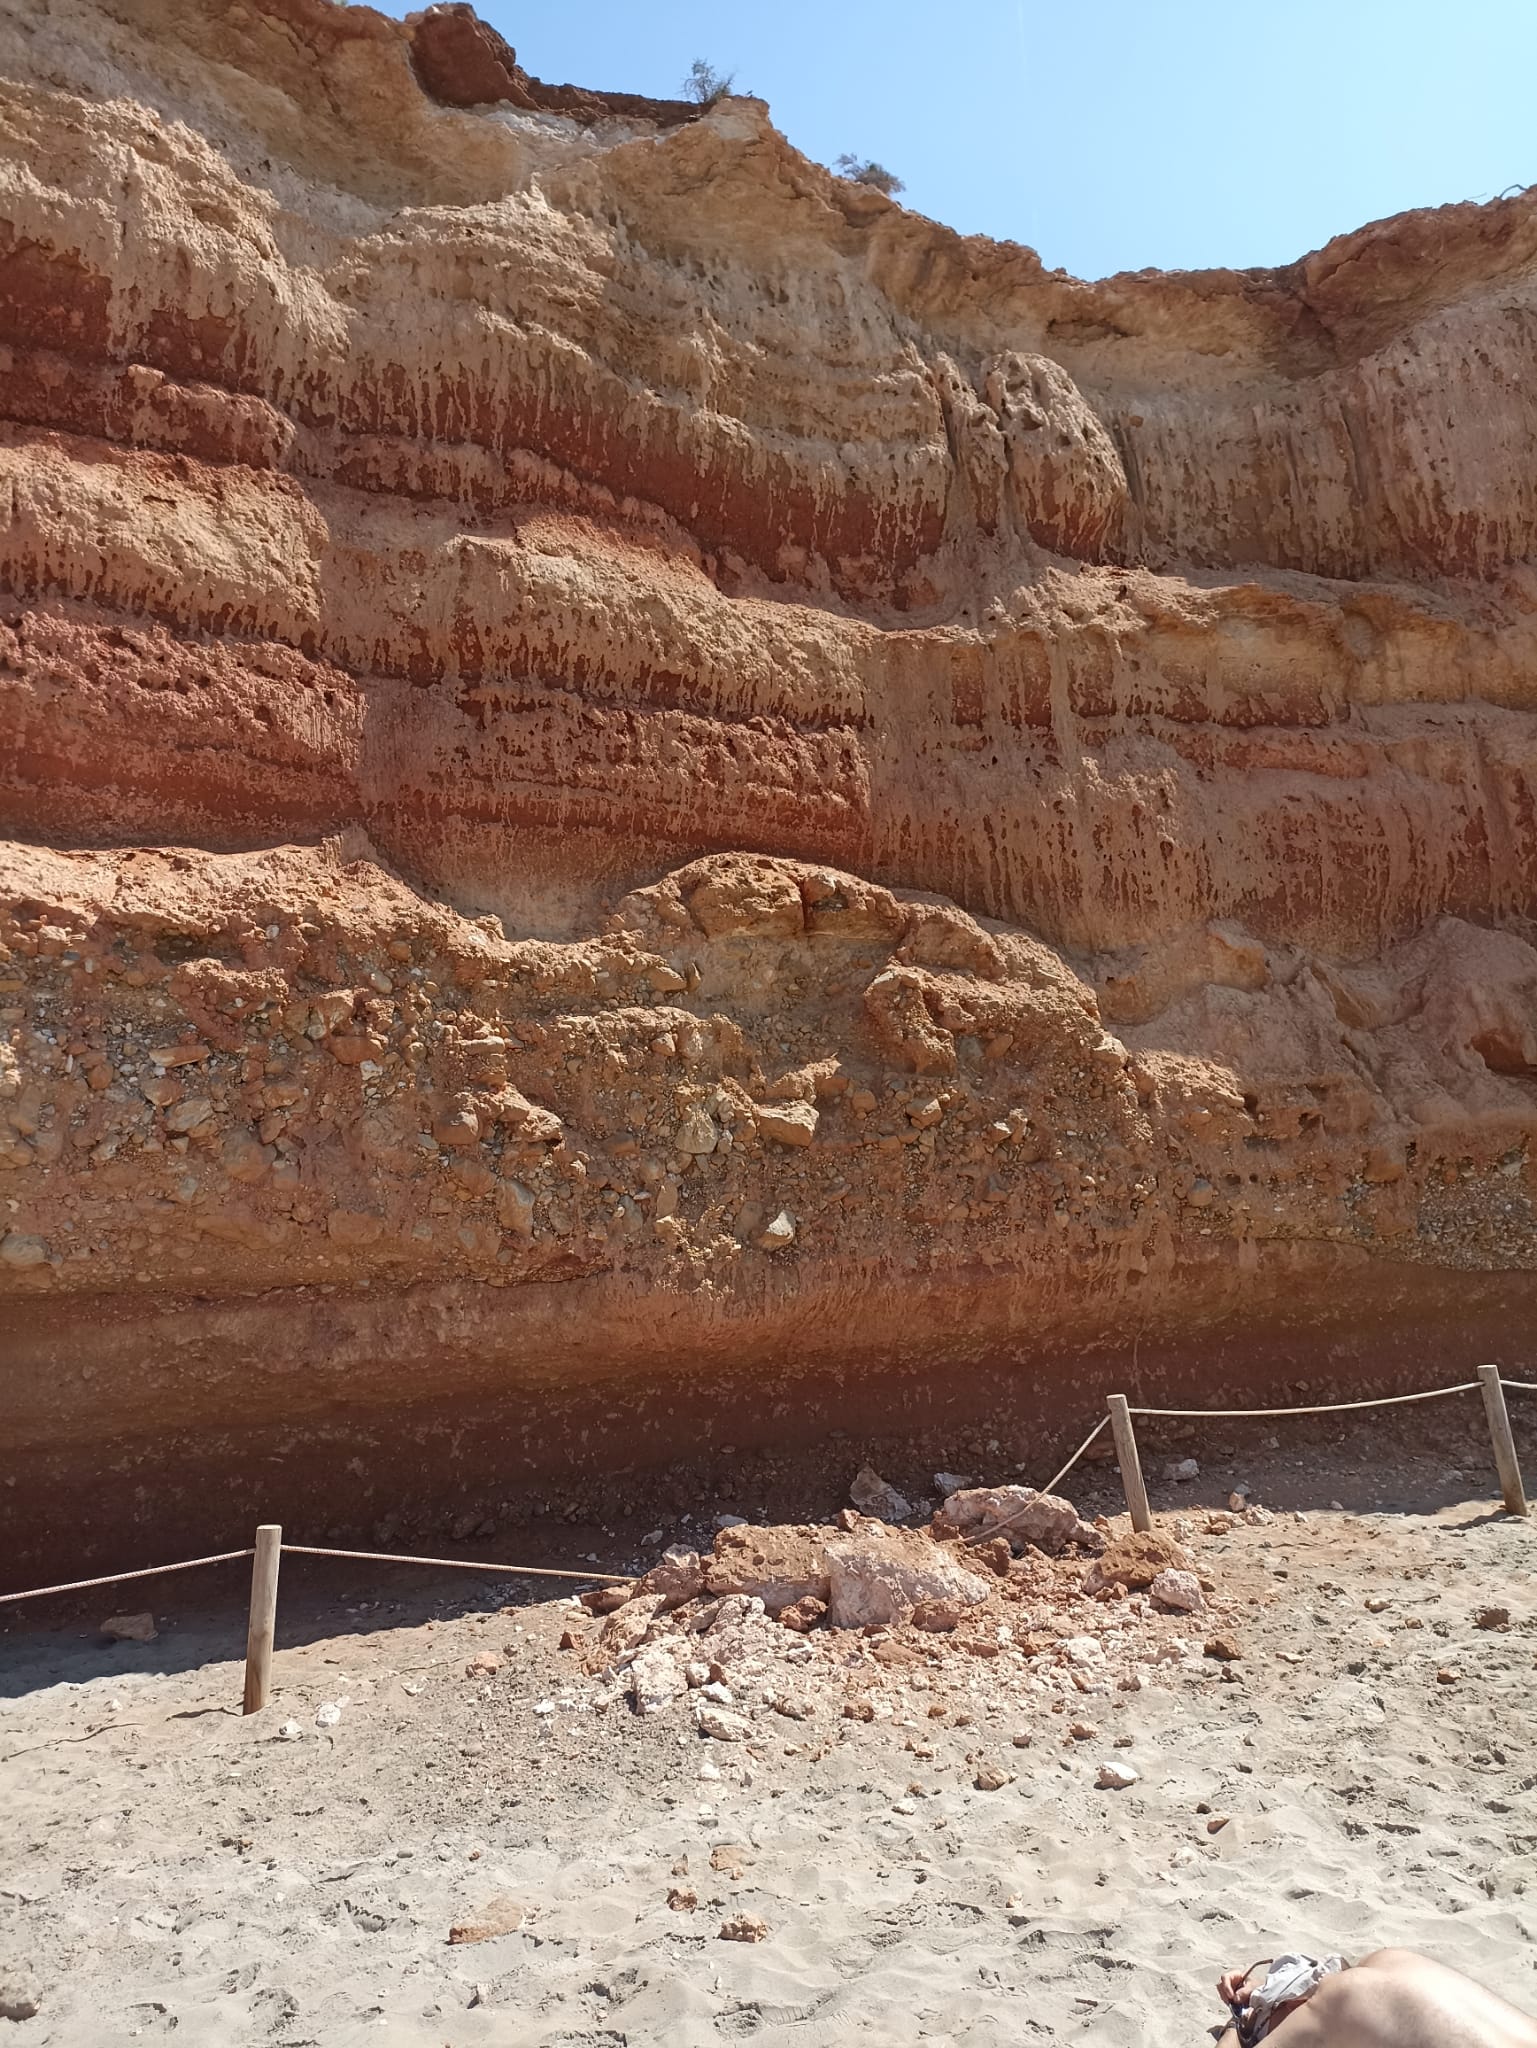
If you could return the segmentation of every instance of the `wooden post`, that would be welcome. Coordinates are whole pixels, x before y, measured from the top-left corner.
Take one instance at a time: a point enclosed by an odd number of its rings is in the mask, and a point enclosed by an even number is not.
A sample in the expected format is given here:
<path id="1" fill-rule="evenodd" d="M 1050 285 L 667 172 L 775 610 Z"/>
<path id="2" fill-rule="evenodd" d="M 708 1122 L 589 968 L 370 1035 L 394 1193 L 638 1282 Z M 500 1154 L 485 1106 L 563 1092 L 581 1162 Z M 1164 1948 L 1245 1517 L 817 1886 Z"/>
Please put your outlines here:
<path id="1" fill-rule="evenodd" d="M 1528 1509 L 1498 1364 L 1483 1364 L 1478 1371 L 1505 1508 L 1514 1516 L 1526 1516 Z"/>
<path id="2" fill-rule="evenodd" d="M 259 1525 L 256 1535 L 249 1614 L 243 1713 L 250 1715 L 268 1706 L 275 1628 L 278 1580 L 281 1549 L 281 1525 Z"/>
<path id="3" fill-rule="evenodd" d="M 1126 1397 L 1118 1394 L 1107 1397 L 1117 1457 L 1134 1531 L 1146 1532 L 1152 1529 L 1152 1518 L 1140 1464 L 1132 1420 Z"/>

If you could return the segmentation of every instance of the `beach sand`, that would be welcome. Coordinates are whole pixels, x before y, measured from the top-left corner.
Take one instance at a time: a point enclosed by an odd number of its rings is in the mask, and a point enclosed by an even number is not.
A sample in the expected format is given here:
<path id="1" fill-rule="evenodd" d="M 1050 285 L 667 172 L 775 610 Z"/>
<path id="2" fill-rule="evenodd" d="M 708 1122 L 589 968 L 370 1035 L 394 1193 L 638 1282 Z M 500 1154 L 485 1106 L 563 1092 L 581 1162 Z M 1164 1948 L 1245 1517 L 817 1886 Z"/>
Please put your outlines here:
<path id="1" fill-rule="evenodd" d="M 1530 1716 L 1537 1637 L 1532 1528 L 1499 1515 L 1483 1473 L 1450 1471 L 1433 1433 L 1422 1446 L 1420 1504 L 1317 1506 L 1204 1533 L 1227 1479 L 1153 1487 L 1161 1528 L 1179 1524 L 1214 1591 L 1208 1616 L 1143 1615 L 1132 1652 L 1086 1674 L 1039 1657 L 978 1655 L 936 1639 L 911 1664 L 875 1665 L 862 1637 L 818 1631 L 809 1719 L 742 1696 L 750 1743 L 707 1739 L 684 1698 L 646 1719 L 603 1690 L 560 1636 L 595 1629 L 565 1598 L 510 1605 L 498 1581 L 390 1582 L 288 1578 L 272 1707 L 241 1717 L 237 1605 L 176 1618 L 177 1582 L 154 1582 L 152 1597 L 93 1596 L 102 1614 L 152 1603 L 163 1630 L 152 1644 L 102 1643 L 93 1629 L 20 1626 L 0 1639 L 0 1982 L 38 2011 L 16 2027 L 17 2042 L 90 2045 L 174 2034 L 182 2042 L 621 2048 L 621 2044 L 1046 2043 L 1171 2048 L 1206 2038 L 1217 1971 L 1288 1946 L 1358 1955 L 1385 1944 L 1421 1947 L 1537 2013 L 1537 1757 Z M 1257 1499 L 1286 1496 L 1286 1473 L 1248 1459 Z M 1061 1626 L 1101 1631 L 1118 1617 L 1082 1598 Z M 1098 1472 L 1074 1496 L 1090 1511 L 1113 1505 L 1113 1476 Z M 1216 1625 L 1239 1639 L 1236 1664 L 1201 1654 Z M 1106 1760 L 1139 1773 L 1129 1790 L 1097 1788 Z M 720 1938 L 739 1915 L 764 1924 L 759 1941 Z M 868 1699 L 874 1719 L 849 1719 L 842 1699 Z M 508 1930 L 451 1944 L 451 1928 Z M 478 1651 L 501 1668 L 467 1675 Z"/>

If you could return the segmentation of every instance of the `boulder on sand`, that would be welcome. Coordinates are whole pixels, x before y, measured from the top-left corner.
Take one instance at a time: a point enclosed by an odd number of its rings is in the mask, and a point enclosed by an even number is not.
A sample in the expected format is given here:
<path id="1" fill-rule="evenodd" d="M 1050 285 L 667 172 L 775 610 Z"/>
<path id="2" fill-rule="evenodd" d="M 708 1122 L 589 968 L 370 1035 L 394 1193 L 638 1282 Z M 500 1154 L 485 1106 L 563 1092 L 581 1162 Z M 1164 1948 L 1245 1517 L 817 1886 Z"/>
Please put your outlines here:
<path id="1" fill-rule="evenodd" d="M 828 1571 L 821 1532 L 809 1527 L 766 1528 L 744 1525 L 719 1532 L 704 1567 L 705 1589 L 713 1596 L 740 1594 L 760 1598 L 767 1613 L 774 1615 L 809 1598 L 826 1603 L 828 1596 Z"/>
<path id="2" fill-rule="evenodd" d="M 1084 1590 L 1091 1594 L 1115 1584 L 1134 1592 L 1146 1591 L 1163 1570 L 1186 1571 L 1191 1569 L 1191 1558 L 1174 1539 L 1155 1531 L 1126 1533 L 1111 1540 L 1085 1577 Z"/>
<path id="3" fill-rule="evenodd" d="M 985 1602 L 997 1581 L 967 1568 L 952 1549 L 938 1545 L 924 1532 L 890 1531 L 882 1534 L 848 1538 L 825 1546 L 829 1573 L 829 1621 L 834 1627 L 851 1628 L 906 1623 L 919 1603 L 950 1601 L 969 1607 Z"/>
<path id="4" fill-rule="evenodd" d="M 1191 1571 L 1169 1569 L 1161 1572 L 1152 1581 L 1149 1592 L 1156 1605 L 1173 1612 L 1198 1613 L 1203 1611 L 1205 1603 L 1199 1577 Z"/>
<path id="5" fill-rule="evenodd" d="M 697 1553 L 683 1546 L 673 1546 L 665 1552 L 662 1559 L 645 1574 L 635 1591 L 642 1597 L 654 1595 L 660 1597 L 664 1611 L 670 1611 L 697 1597 L 704 1588 L 705 1581 L 703 1565 Z"/>
<path id="6" fill-rule="evenodd" d="M 612 1660 L 638 1649 L 664 1604 L 660 1595 L 642 1595 L 633 1598 L 609 1617 L 600 1634 L 600 1647 L 605 1656 Z"/>
<path id="7" fill-rule="evenodd" d="M 153 1615 L 146 1611 L 129 1614 L 120 1614 L 109 1617 L 100 1624 L 100 1634 L 108 1640 L 146 1644 L 156 1641 L 159 1634 Z"/>
<path id="8" fill-rule="evenodd" d="M 935 1533 L 968 1536 L 991 1530 L 1007 1536 L 1016 1548 L 1028 1542 L 1053 1555 L 1072 1542 L 1097 1552 L 1105 1544 L 1100 1532 L 1082 1520 L 1074 1506 L 1065 1499 L 1022 1485 L 969 1488 L 949 1495 L 934 1516 Z"/>
<path id="9" fill-rule="evenodd" d="M 870 1466 L 864 1465 L 850 1484 L 849 1496 L 854 1506 L 864 1514 L 887 1523 L 904 1523 L 913 1512 L 912 1504 Z"/>
<path id="10" fill-rule="evenodd" d="M 688 1690 L 686 1675 L 674 1652 L 668 1646 L 658 1643 L 645 1646 L 636 1655 L 628 1674 L 637 1712 L 645 1717 L 662 1712 L 670 1702 Z"/>

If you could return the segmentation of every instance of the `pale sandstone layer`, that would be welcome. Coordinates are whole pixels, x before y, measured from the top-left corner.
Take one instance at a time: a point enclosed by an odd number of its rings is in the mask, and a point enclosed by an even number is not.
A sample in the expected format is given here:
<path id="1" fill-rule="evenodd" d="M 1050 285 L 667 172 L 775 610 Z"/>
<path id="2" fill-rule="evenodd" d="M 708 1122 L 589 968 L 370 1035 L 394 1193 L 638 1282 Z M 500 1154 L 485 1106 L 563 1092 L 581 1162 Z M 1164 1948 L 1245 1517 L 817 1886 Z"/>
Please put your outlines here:
<path id="1" fill-rule="evenodd" d="M 1533 388 L 1537 204 L 1530 196 L 1378 223 L 1283 271 L 1071 280 L 1023 249 L 959 237 L 800 158 L 752 100 L 692 110 L 538 85 L 461 11 L 409 26 L 321 0 L 0 0 L 0 830 L 0 1224 L 10 1432 L 27 1472 L 5 1503 L 32 1545 L 40 1500 L 105 1468 L 101 1502 L 54 1545 L 85 1555 L 107 1525 L 216 1530 L 327 1473 L 337 1527 L 414 1491 L 420 1511 L 584 1463 L 668 1457 L 699 1437 L 805 1433 L 835 1414 L 938 1398 L 1000 1369 L 1027 1416 L 1076 1418 L 1107 1382 L 1217 1389 L 1418 1376 L 1500 1347 L 1531 1306 L 1537 593 Z"/>

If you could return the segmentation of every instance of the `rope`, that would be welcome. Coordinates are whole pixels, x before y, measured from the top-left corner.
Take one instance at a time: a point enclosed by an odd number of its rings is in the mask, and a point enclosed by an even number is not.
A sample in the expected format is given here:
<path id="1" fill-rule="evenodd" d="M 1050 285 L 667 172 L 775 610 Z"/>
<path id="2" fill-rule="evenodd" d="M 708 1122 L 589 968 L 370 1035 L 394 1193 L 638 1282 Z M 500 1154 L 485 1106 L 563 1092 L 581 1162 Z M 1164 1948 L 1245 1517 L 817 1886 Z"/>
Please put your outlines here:
<path id="1" fill-rule="evenodd" d="M 1063 1467 L 1045 1486 L 1038 1490 L 1040 1494 L 1051 1494 L 1071 1470 L 1109 1423 L 1108 1415 L 1100 1420 Z M 991 1541 L 996 1535 L 1012 1526 L 1030 1512 L 1035 1502 L 1030 1502 L 1009 1516 L 982 1529 L 963 1539 L 965 1547 L 973 1547 L 983 1542 Z"/>
<path id="2" fill-rule="evenodd" d="M 625 1575 L 596 1571 L 581 1573 L 558 1569 L 486 1563 L 462 1559 L 453 1560 L 385 1553 L 372 1553 L 284 1543 L 279 1547 L 285 1553 L 363 1561 L 430 1566 L 456 1571 L 476 1571 L 496 1574 L 505 1577 L 539 1576 L 570 1580 L 586 1584 L 632 1584 L 638 1581 Z"/>
<path id="3" fill-rule="evenodd" d="M 421 1565 L 459 1571 L 479 1571 L 506 1577 L 538 1576 L 570 1580 L 585 1584 L 637 1583 L 624 1575 L 597 1571 L 581 1573 L 556 1569 L 377 1553 L 369 1553 L 284 1543 L 279 1547 L 286 1553 L 385 1563 Z M 250 1547 L 217 1555 L 19 1592 L 0 1595 L 0 1604 L 10 1604 L 217 1564 L 254 1555 Z"/>
<path id="4" fill-rule="evenodd" d="M 1093 1442 L 1109 1424 L 1108 1415 L 1101 1419 L 1063 1467 L 1040 1491 L 1051 1494 L 1083 1456 Z"/>
<path id="5" fill-rule="evenodd" d="M 22 1592 L 0 1595 L 0 1605 L 74 1592 L 217 1564 L 254 1555 L 253 1550 L 248 1547 L 230 1552 L 154 1567 L 119 1573 Z"/>
<path id="6" fill-rule="evenodd" d="M 1479 1389 L 1480 1383 L 1475 1381 L 1426 1392 L 1359 1401 L 1309 1406 L 1234 1410 L 1177 1410 L 1131 1407 L 1129 1413 L 1136 1416 L 1166 1418 L 1211 1419 L 1260 1418 L 1329 1413 L 1378 1408 L 1427 1400 Z"/>
<path id="7" fill-rule="evenodd" d="M 581 1573 L 555 1568 L 483 1563 L 476 1561 L 366 1552 L 282 1543 L 282 1552 L 355 1561 L 416 1565 L 455 1571 L 478 1571 L 506 1577 L 546 1577 L 588 1584 L 636 1584 L 634 1577 L 598 1571 Z M 1130 1415 L 1164 1419 L 1226 1419 L 1259 1418 L 1358 1411 L 1423 1401 L 1481 1389 L 1477 1381 L 1425 1392 L 1351 1402 L 1295 1407 L 1233 1410 L 1129 1408 Z M 255 1554 L 248 1547 L 216 1555 L 1 1595 L 0 1605 L 88 1590 L 218 1564 Z M 1040 1492 L 1052 1493 L 1108 1425 L 1109 1416 L 1101 1419 L 1068 1460 Z M 1013 1525 L 1029 1511 L 1028 1506 L 966 1539 L 968 1545 L 984 1541 Z M 1537 1384 L 1500 1379 L 1507 1390 L 1537 1393 Z"/>

